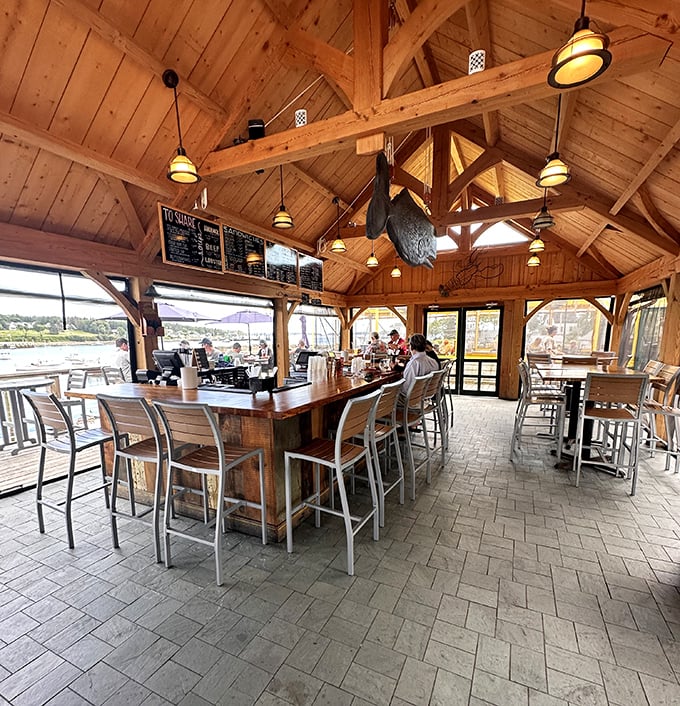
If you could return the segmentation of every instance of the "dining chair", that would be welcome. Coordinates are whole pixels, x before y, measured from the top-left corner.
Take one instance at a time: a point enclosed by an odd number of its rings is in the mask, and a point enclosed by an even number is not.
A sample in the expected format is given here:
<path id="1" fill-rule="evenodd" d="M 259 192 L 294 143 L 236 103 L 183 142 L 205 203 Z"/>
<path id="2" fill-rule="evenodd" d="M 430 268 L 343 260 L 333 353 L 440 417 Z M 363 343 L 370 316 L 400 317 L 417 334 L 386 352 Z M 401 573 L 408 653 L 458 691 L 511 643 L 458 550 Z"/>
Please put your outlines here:
<path id="1" fill-rule="evenodd" d="M 45 532 L 43 506 L 64 514 L 69 548 L 75 548 L 72 519 L 72 505 L 73 501 L 103 489 L 106 507 L 109 507 L 109 489 L 110 483 L 106 475 L 104 444 L 113 441 L 113 433 L 100 428 L 76 430 L 68 413 L 60 401 L 54 394 L 27 391 L 23 391 L 23 395 L 31 407 L 35 417 L 40 449 L 36 502 L 40 534 Z M 66 480 L 65 498 L 61 501 L 54 501 L 43 498 L 43 490 L 46 456 L 47 450 L 69 455 L 69 463 Z M 102 475 L 102 483 L 77 494 L 73 494 L 76 469 L 76 457 L 80 453 L 98 446 L 100 454 L 100 464 L 79 469 L 79 473 L 100 468 Z"/>
<path id="2" fill-rule="evenodd" d="M 96 397 L 112 429 L 114 445 L 114 454 L 111 484 L 110 516 L 113 547 L 119 548 L 118 517 L 148 523 L 146 516 L 150 514 L 156 561 L 161 562 L 160 521 L 163 469 L 167 454 L 165 437 L 161 433 L 156 413 L 149 403 L 143 398 L 133 397 L 117 397 L 101 394 Z M 140 464 L 154 464 L 154 473 L 152 503 L 148 509 L 138 513 L 136 499 L 133 462 Z M 130 511 L 126 513 L 118 507 L 119 487 L 122 483 L 127 488 Z M 122 465 L 125 469 L 125 480 L 121 479 Z"/>
<path id="3" fill-rule="evenodd" d="M 113 366 L 102 366 L 102 371 L 106 385 L 120 384 L 126 382 L 124 377 L 121 369 L 117 367 Z"/>
<path id="4" fill-rule="evenodd" d="M 560 462 L 562 452 L 564 429 L 564 422 L 566 411 L 566 395 L 557 388 L 542 386 L 535 387 L 531 376 L 529 364 L 521 358 L 518 362 L 518 368 L 520 380 L 520 393 L 516 409 L 511 444 L 511 458 L 515 456 L 522 448 L 523 429 L 536 429 L 540 430 L 533 438 L 544 436 L 556 442 L 556 460 Z"/>
<path id="5" fill-rule="evenodd" d="M 175 536 L 213 547 L 217 585 L 223 584 L 222 536 L 226 529 L 226 521 L 232 513 L 249 508 L 256 511 L 260 522 L 262 545 L 267 543 L 266 504 L 264 482 L 264 453 L 262 448 L 246 448 L 234 446 L 223 441 L 216 419 L 210 407 L 204 404 L 174 403 L 155 401 L 154 406 L 160 418 L 168 446 L 168 455 L 163 533 L 165 553 L 165 564 L 168 569 L 172 565 L 170 537 Z M 207 540 L 173 525 L 172 509 L 174 501 L 185 494 L 194 491 L 185 486 L 178 486 L 175 476 L 179 474 L 198 474 L 205 492 L 207 476 L 217 477 L 217 484 L 214 538 Z M 236 496 L 236 489 L 248 484 L 247 476 L 253 474 L 256 461 L 259 485 L 259 502 Z M 240 468 L 242 477 L 238 483 L 236 476 L 236 468 Z M 187 445 L 195 445 L 194 450 L 187 450 Z M 227 495 L 229 489 L 234 495 Z"/>
<path id="6" fill-rule="evenodd" d="M 424 412 L 425 394 L 429 386 L 433 373 L 427 375 L 415 377 L 408 389 L 400 394 L 399 413 L 399 419 L 404 435 L 405 446 L 410 475 L 411 499 L 416 500 L 416 474 L 425 466 L 426 472 L 426 483 L 431 484 L 431 457 L 427 432 L 425 427 Z M 421 463 L 416 464 L 414 452 L 414 447 L 424 448 L 425 458 Z M 422 446 L 413 441 L 411 433 L 422 432 L 423 440 Z"/>
<path id="7" fill-rule="evenodd" d="M 581 365 L 585 366 L 592 365 L 596 365 L 598 362 L 597 356 L 593 355 L 588 356 L 582 355 L 576 356 L 562 355 L 562 365 Z"/>
<path id="8" fill-rule="evenodd" d="M 633 375 L 605 373 L 589 373 L 586 379 L 582 405 L 579 414 L 573 468 L 576 472 L 575 486 L 579 485 L 584 449 L 589 453 L 588 462 L 603 468 L 613 470 L 617 476 L 624 472 L 626 477 L 632 477 L 631 496 L 635 495 L 637 482 L 641 421 L 649 377 L 646 373 Z M 599 433 L 594 431 L 590 442 L 584 442 L 584 427 L 586 422 L 599 425 Z"/>
<path id="9" fill-rule="evenodd" d="M 377 390 L 368 394 L 348 400 L 342 412 L 334 440 L 315 438 L 310 442 L 298 448 L 284 452 L 287 553 L 293 553 L 293 517 L 306 508 L 314 509 L 315 516 L 315 526 L 319 528 L 321 512 L 342 518 L 345 531 L 348 575 L 354 576 L 354 537 L 369 520 L 373 520 L 373 541 L 379 540 L 379 509 L 373 461 L 373 451 L 370 439 L 381 391 Z M 354 514 L 350 511 L 344 476 L 362 460 L 366 463 L 371 499 L 370 508 L 361 515 Z M 293 488 L 292 465 L 293 461 L 313 463 L 313 485 L 312 494 L 293 505 Z M 329 471 L 328 494 L 328 505 L 321 504 L 323 492 L 320 471 L 321 465 Z M 340 510 L 335 509 L 334 490 L 336 483 L 340 502 Z M 352 443 L 353 437 L 361 437 L 362 444 Z M 296 483 L 295 495 L 301 492 L 301 484 Z"/>
<path id="10" fill-rule="evenodd" d="M 432 432 L 432 442 L 430 453 L 432 457 L 438 449 L 441 453 L 441 465 L 444 466 L 447 447 L 447 425 L 444 417 L 441 399 L 446 370 L 441 369 L 433 372 L 431 380 L 423 396 L 423 414 L 426 434 Z"/>
<path id="11" fill-rule="evenodd" d="M 88 429 L 88 421 L 86 407 L 86 400 L 83 398 L 74 398 L 64 397 L 59 399 L 62 405 L 67 411 L 75 426 L 72 409 L 77 408 L 81 410 L 82 427 Z M 88 376 L 87 370 L 71 370 L 68 375 L 67 382 L 67 391 L 72 390 L 81 390 L 85 388 L 87 384 Z"/>
<path id="12" fill-rule="evenodd" d="M 648 388 L 648 394 L 643 406 L 643 423 L 646 436 L 642 443 L 646 443 L 649 447 L 651 457 L 655 455 L 659 443 L 664 444 L 667 451 L 670 447 L 672 435 L 674 430 L 670 428 L 675 424 L 675 415 L 666 411 L 673 406 L 673 401 L 677 393 L 680 380 L 680 366 L 663 364 L 661 368 L 655 375 Z M 656 418 L 659 414 L 664 421 L 662 430 L 659 431 Z"/>

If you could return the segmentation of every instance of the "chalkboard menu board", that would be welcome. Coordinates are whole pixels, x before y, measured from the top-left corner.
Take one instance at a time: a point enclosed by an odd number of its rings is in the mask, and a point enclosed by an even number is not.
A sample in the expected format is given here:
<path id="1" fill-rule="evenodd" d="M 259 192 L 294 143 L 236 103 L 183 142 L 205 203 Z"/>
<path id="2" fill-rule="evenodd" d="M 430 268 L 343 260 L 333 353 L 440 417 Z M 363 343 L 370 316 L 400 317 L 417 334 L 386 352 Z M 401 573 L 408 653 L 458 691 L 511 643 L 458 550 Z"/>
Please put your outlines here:
<path id="1" fill-rule="evenodd" d="M 204 220 L 190 214 L 159 204 L 159 212 L 163 261 L 188 267 L 218 271 L 223 271 L 223 257 L 221 236 L 219 225 L 210 221 Z"/>
<path id="2" fill-rule="evenodd" d="M 265 277 L 265 248 L 264 239 L 241 231 L 226 225 L 222 225 L 224 243 L 225 267 L 227 271 L 261 277 Z"/>
<path id="3" fill-rule="evenodd" d="M 297 251 L 290 248 L 267 241 L 266 246 L 266 277 L 268 279 L 289 284 L 297 285 Z"/>
<path id="4" fill-rule="evenodd" d="M 300 253 L 299 256 L 299 269 L 300 287 L 317 291 L 323 291 L 323 264 L 322 260 Z"/>

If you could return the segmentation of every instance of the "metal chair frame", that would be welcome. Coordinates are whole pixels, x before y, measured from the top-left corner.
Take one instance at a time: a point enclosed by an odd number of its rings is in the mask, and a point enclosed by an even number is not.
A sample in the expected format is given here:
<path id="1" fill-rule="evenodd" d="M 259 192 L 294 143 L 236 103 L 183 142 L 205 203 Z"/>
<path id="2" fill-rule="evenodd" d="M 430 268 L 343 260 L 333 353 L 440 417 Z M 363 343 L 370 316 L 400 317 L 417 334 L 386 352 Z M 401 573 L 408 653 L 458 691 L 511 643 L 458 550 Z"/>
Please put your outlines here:
<path id="1" fill-rule="evenodd" d="M 403 397 L 399 398 L 401 401 L 399 411 L 401 426 L 404 432 L 407 457 L 410 469 L 411 491 L 411 499 L 416 500 L 416 475 L 425 465 L 426 471 L 426 483 L 431 484 L 431 455 L 425 422 L 424 411 L 424 405 L 425 397 L 434 373 L 430 373 L 424 376 L 419 376 L 414 378 L 408 390 L 404 393 L 402 388 Z M 425 460 L 416 466 L 413 450 L 414 446 L 425 448 Z M 415 444 L 411 437 L 411 432 L 419 428 L 423 435 L 423 445 Z"/>
<path id="2" fill-rule="evenodd" d="M 71 410 L 76 407 L 80 407 L 83 424 L 83 428 L 88 429 L 88 423 L 86 405 L 86 400 L 83 398 L 70 398 L 60 398 L 61 405 L 67 410 L 75 426 L 75 421 Z M 68 375 L 67 382 L 67 391 L 72 390 L 81 390 L 86 387 L 88 376 L 88 370 L 71 370 Z"/>
<path id="3" fill-rule="evenodd" d="M 370 394 L 348 400 L 342 413 L 334 440 L 316 439 L 301 447 L 284 452 L 285 466 L 286 535 L 288 554 L 293 552 L 293 516 L 306 508 L 313 508 L 315 516 L 315 526 L 319 528 L 321 512 L 342 518 L 345 530 L 347 554 L 347 573 L 354 576 L 354 537 L 369 520 L 373 520 L 373 541 L 379 540 L 379 503 L 372 457 L 371 431 L 375 422 L 375 413 L 382 391 L 376 390 Z M 354 515 L 350 511 L 343 475 L 363 459 L 366 464 L 371 495 L 371 509 L 362 516 Z M 293 506 L 292 493 L 291 461 L 309 461 L 313 464 L 314 492 Z M 329 472 L 329 505 L 321 505 L 320 466 L 327 468 Z M 342 510 L 336 510 L 334 504 L 334 488 L 336 480 Z M 362 436 L 362 445 L 354 444 L 349 441 L 356 436 Z"/>
<path id="4" fill-rule="evenodd" d="M 75 548 L 72 520 L 72 502 L 100 490 L 104 491 L 106 507 L 109 507 L 109 490 L 110 482 L 106 475 L 104 444 L 113 441 L 113 434 L 100 428 L 79 430 L 75 430 L 70 416 L 55 394 L 26 391 L 21 392 L 30 405 L 34 413 L 39 440 L 40 452 L 37 486 L 36 501 L 39 529 L 41 534 L 45 532 L 43 506 L 64 513 L 69 547 Z M 67 474 L 65 500 L 58 502 L 43 499 L 43 489 L 46 454 L 48 450 L 58 453 L 69 455 L 69 466 Z M 76 468 L 76 457 L 78 453 L 97 446 L 100 450 L 100 464 L 78 470 L 83 472 L 100 468 L 102 473 L 102 484 L 74 495 L 73 491 Z M 48 429 L 53 430 L 53 435 L 48 435 Z"/>
<path id="5" fill-rule="evenodd" d="M 106 385 L 121 384 L 125 382 L 125 379 L 123 375 L 122 371 L 119 367 L 111 366 L 103 366 L 102 371 L 105 381 Z"/>

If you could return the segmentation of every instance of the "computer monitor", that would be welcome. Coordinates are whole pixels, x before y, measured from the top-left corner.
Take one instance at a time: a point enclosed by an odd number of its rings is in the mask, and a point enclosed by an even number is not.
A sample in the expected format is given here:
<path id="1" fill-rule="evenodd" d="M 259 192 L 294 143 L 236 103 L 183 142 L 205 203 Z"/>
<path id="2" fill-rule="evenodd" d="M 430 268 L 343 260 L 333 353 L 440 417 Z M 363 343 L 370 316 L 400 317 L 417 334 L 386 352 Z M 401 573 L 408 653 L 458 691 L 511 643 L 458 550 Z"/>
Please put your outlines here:
<path id="1" fill-rule="evenodd" d="M 199 370 L 206 370 L 210 367 L 206 352 L 204 348 L 193 348 L 193 355 L 197 366 Z"/>
<path id="2" fill-rule="evenodd" d="M 308 366 L 308 362 L 310 357 L 319 355 L 317 351 L 300 350 L 298 354 L 295 363 L 295 368 L 298 370 L 306 370 Z"/>
<path id="3" fill-rule="evenodd" d="M 183 367 L 183 362 L 179 355 L 176 351 L 154 350 L 152 353 L 153 358 L 159 370 L 166 376 L 174 375 L 179 377 L 181 368 Z"/>

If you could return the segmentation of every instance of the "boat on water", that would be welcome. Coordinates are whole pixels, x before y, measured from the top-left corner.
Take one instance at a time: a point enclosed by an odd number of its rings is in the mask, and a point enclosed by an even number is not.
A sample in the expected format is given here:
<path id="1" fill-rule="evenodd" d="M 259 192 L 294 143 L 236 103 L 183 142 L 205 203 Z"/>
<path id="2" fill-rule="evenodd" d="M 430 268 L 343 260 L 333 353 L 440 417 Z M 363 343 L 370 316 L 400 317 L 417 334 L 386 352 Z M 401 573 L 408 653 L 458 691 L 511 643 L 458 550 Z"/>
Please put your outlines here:
<path id="1" fill-rule="evenodd" d="M 9 350 L 0 350 L 0 360 L 9 360 L 11 356 L 11 354 Z"/>

